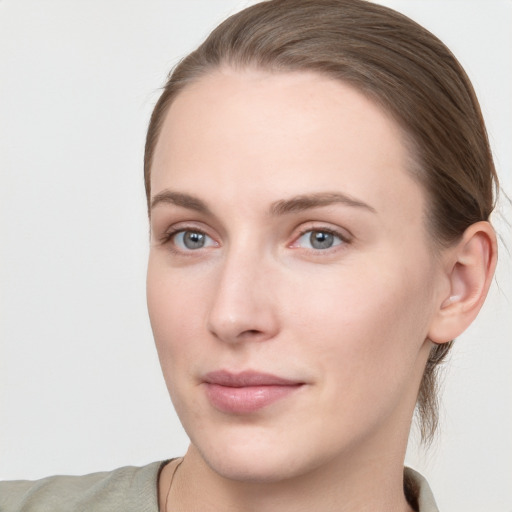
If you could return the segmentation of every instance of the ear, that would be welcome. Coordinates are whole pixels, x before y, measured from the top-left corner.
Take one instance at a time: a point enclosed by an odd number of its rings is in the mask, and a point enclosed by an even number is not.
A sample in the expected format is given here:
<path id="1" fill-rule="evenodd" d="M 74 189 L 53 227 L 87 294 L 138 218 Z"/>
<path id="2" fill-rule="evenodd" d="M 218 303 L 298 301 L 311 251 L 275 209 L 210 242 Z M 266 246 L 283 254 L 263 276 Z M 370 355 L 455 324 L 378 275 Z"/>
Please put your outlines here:
<path id="1" fill-rule="evenodd" d="M 497 259 L 497 245 L 495 231 L 488 222 L 481 221 L 471 225 L 467 228 L 459 242 L 445 251 L 442 257 L 448 282 L 448 286 L 440 297 L 439 302 L 428 335 L 429 339 L 437 344 L 449 342 L 461 334 L 471 323 L 477 315 L 481 308 L 487 295 L 495 270 Z"/>

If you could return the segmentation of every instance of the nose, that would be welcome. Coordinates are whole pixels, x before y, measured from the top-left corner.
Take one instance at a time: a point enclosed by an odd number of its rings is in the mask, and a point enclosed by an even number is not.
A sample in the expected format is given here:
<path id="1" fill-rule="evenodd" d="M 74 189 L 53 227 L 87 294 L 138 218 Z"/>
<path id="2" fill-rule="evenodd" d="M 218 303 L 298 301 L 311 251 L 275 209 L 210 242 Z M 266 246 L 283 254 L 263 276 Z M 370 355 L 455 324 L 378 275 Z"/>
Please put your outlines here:
<path id="1" fill-rule="evenodd" d="M 250 254 L 246 251 L 241 250 L 236 253 L 229 254 L 224 261 L 216 282 L 217 286 L 208 315 L 208 330 L 218 339 L 227 343 L 234 344 L 250 341 L 266 341 L 276 336 L 279 330 L 278 310 L 275 306 L 275 286 L 271 285 L 275 278 L 275 274 L 265 260 L 254 253 Z"/>

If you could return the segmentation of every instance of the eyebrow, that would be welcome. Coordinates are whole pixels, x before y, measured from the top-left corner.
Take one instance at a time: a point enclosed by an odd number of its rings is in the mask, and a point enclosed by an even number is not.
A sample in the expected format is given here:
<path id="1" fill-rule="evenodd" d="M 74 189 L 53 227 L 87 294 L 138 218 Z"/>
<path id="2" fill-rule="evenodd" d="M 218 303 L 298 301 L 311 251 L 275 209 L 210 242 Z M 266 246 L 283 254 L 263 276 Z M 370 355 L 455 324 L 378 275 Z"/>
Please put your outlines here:
<path id="1" fill-rule="evenodd" d="M 271 205 L 270 211 L 272 215 L 280 215 L 299 212 L 314 208 L 329 206 L 335 204 L 342 204 L 347 206 L 365 209 L 376 214 L 376 209 L 362 201 L 345 194 L 337 192 L 326 192 L 324 193 L 315 193 L 296 196 L 286 200 L 281 200 L 277 201 Z"/>
<path id="2" fill-rule="evenodd" d="M 279 200 L 271 204 L 269 211 L 271 215 L 275 216 L 304 211 L 310 209 L 338 204 L 365 209 L 376 214 L 376 209 L 362 201 L 345 194 L 338 192 L 324 192 L 318 193 L 300 195 L 287 199 Z M 151 202 L 151 210 L 160 204 L 171 204 L 188 209 L 193 210 L 206 215 L 212 215 L 211 211 L 205 202 L 198 198 L 189 194 L 165 190 L 154 196 Z"/>
<path id="3" fill-rule="evenodd" d="M 205 202 L 191 195 L 185 193 L 175 192 L 168 190 L 164 190 L 154 196 L 151 202 L 151 211 L 159 204 L 171 204 L 205 214 L 212 214 Z"/>

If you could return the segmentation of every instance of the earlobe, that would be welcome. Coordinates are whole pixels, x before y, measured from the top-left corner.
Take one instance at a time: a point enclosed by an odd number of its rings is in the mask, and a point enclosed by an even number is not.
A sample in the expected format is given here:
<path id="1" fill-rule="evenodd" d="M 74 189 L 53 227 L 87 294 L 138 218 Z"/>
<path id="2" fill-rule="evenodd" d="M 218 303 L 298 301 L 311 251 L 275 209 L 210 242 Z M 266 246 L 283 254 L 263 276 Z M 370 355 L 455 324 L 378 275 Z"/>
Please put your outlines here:
<path id="1" fill-rule="evenodd" d="M 488 292 L 497 262 L 497 245 L 495 232 L 490 223 L 482 221 L 474 224 L 467 228 L 461 240 L 454 246 L 446 250 L 446 262 L 447 276 L 449 285 L 448 290 L 441 298 L 429 331 L 429 339 L 438 344 L 449 342 L 461 334 L 471 323 L 480 311 Z"/>

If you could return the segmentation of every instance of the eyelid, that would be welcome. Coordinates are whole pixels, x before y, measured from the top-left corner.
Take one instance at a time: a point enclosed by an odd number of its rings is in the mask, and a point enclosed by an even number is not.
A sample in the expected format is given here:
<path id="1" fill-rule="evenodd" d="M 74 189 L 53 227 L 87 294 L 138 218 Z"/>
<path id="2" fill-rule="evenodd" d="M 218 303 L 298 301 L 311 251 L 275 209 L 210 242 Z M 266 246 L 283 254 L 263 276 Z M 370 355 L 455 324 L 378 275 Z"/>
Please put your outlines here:
<path id="1" fill-rule="evenodd" d="M 218 248 L 220 244 L 215 236 L 210 233 L 210 230 L 193 223 L 187 222 L 179 222 L 167 228 L 163 234 L 159 238 L 159 243 L 162 245 L 168 246 L 171 251 L 177 254 L 184 255 L 190 255 L 195 252 L 199 252 L 203 249 L 207 249 L 213 246 Z M 214 243 L 202 248 L 188 250 L 180 248 L 173 242 L 173 238 L 180 233 L 188 232 L 200 233 L 212 240 Z"/>
<path id="2" fill-rule="evenodd" d="M 333 226 L 323 222 L 311 221 L 310 222 L 302 223 L 294 231 L 291 242 L 286 245 L 290 248 L 301 249 L 318 254 L 319 253 L 327 254 L 341 249 L 347 245 L 351 244 L 354 238 L 348 229 L 337 226 Z M 171 251 L 177 254 L 184 255 L 192 255 L 192 253 L 198 253 L 205 249 L 220 247 L 221 245 L 216 235 L 211 233 L 211 229 L 205 227 L 200 223 L 183 221 L 172 225 L 165 230 L 163 234 L 158 237 L 159 243 L 163 246 L 168 246 Z M 322 249 L 302 247 L 297 244 L 301 237 L 310 232 L 316 232 L 314 231 L 328 233 L 338 238 L 342 241 L 328 248 Z M 201 233 L 214 242 L 205 247 L 194 249 L 183 249 L 177 246 L 172 240 L 176 235 L 187 231 Z"/>
<path id="3" fill-rule="evenodd" d="M 324 253 L 324 254 L 339 250 L 343 247 L 353 242 L 353 236 L 347 229 L 339 227 L 334 227 L 331 225 L 327 225 L 323 223 L 314 222 L 305 226 L 301 225 L 299 231 L 294 233 L 293 240 L 289 245 L 290 248 L 297 249 L 302 249 L 316 253 Z M 310 232 L 316 232 L 314 231 L 328 233 L 340 239 L 341 243 L 335 245 L 329 248 L 324 249 L 304 248 L 296 244 L 306 234 Z"/>
<path id="4" fill-rule="evenodd" d="M 295 239 L 310 231 L 323 231 L 334 234 L 340 237 L 343 241 L 350 242 L 354 238 L 353 234 L 346 228 L 334 225 L 328 222 L 311 221 L 302 223 L 294 231 L 293 238 Z"/>
<path id="5" fill-rule="evenodd" d="M 173 246 L 177 247 L 177 249 L 185 253 L 192 252 L 197 252 L 203 249 L 206 249 L 210 247 L 215 247 L 218 245 L 212 237 L 205 233 L 197 230 L 179 230 L 172 235 L 171 238 L 173 242 Z M 188 234 L 200 235 L 203 245 L 196 247 L 187 247 L 187 244 L 185 240 Z"/>

